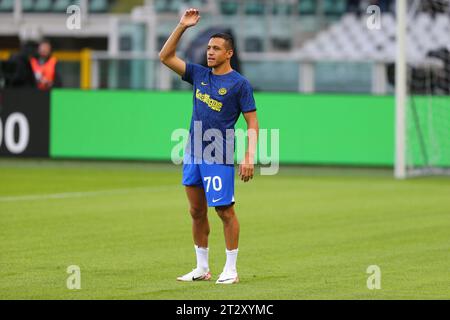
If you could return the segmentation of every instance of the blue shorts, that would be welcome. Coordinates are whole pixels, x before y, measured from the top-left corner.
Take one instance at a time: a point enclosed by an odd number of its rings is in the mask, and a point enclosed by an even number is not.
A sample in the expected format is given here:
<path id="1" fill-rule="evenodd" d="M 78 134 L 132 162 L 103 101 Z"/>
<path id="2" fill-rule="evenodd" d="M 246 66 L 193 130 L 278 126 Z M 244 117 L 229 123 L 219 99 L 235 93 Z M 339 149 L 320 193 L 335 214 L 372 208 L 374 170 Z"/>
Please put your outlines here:
<path id="1" fill-rule="evenodd" d="M 234 204 L 234 181 L 235 169 L 233 165 L 213 164 L 208 164 L 206 163 L 196 164 L 192 161 L 189 163 L 183 163 L 183 185 L 188 186 L 196 186 L 203 187 L 209 207 L 226 206 Z"/>

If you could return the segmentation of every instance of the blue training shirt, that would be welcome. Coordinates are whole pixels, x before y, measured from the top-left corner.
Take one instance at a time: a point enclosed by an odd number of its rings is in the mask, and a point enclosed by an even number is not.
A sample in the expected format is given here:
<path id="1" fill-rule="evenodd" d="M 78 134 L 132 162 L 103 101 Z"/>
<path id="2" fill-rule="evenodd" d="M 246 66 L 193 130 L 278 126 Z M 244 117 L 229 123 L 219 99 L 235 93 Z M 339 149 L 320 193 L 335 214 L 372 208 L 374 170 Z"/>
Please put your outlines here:
<path id="1" fill-rule="evenodd" d="M 251 112 L 256 110 L 255 99 L 254 101 L 253 90 L 248 80 L 235 71 L 222 75 L 214 75 L 211 69 L 197 64 L 187 63 L 185 75 L 181 78 L 185 81 L 193 85 L 193 109 L 190 130 L 189 142 L 193 141 L 186 149 L 187 154 L 195 155 L 195 159 L 201 159 L 215 162 L 222 161 L 223 164 L 232 164 L 234 157 L 234 127 L 241 113 Z M 222 139 L 216 140 L 217 134 L 220 131 Z M 195 145 L 199 138 L 200 132 L 201 149 L 199 144 Z M 199 124 L 199 120 L 201 123 L 201 131 Z M 196 135 L 194 137 L 194 127 Z M 201 151 L 201 155 L 197 152 Z"/>

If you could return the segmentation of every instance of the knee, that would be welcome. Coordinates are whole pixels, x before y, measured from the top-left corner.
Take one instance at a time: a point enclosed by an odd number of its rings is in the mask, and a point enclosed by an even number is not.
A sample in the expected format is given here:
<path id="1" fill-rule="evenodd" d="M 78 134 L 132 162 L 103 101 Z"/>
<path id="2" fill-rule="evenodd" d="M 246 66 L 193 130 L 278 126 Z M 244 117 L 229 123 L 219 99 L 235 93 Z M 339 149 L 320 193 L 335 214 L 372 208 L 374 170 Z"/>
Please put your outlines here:
<path id="1" fill-rule="evenodd" d="M 225 223 L 232 221 L 235 217 L 235 213 L 233 207 L 234 206 L 226 206 L 224 207 L 216 207 L 215 209 L 217 213 L 221 220 Z"/>
<path id="2" fill-rule="evenodd" d="M 207 215 L 207 210 L 206 208 L 196 207 L 191 207 L 190 210 L 190 212 L 192 219 L 197 221 L 205 219 Z"/>

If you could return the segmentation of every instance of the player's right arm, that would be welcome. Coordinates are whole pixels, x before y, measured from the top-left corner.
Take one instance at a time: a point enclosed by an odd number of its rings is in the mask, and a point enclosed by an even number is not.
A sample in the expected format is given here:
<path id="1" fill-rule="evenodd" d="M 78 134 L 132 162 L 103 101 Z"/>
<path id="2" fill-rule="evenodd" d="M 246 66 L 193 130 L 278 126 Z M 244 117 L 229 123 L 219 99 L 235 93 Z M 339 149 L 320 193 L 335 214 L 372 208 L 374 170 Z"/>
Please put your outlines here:
<path id="1" fill-rule="evenodd" d="M 159 54 L 160 61 L 181 76 L 184 76 L 186 69 L 186 63 L 181 59 L 176 56 L 176 49 L 180 39 L 183 34 L 188 28 L 196 25 L 200 19 L 199 10 L 191 8 L 185 11 L 185 12 L 181 18 L 179 23 L 166 42 Z"/>

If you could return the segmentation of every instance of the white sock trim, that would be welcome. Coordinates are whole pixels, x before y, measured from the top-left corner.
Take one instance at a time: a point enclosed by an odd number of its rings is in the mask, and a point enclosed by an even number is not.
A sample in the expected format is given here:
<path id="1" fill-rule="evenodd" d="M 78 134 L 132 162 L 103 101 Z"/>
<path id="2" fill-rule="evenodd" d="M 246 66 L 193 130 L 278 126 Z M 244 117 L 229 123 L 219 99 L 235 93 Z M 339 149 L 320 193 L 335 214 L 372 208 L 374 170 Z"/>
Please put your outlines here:
<path id="1" fill-rule="evenodd" d="M 196 249 L 201 250 L 209 251 L 209 248 L 200 247 L 196 245 L 194 245 L 195 249 L 198 250 Z"/>

